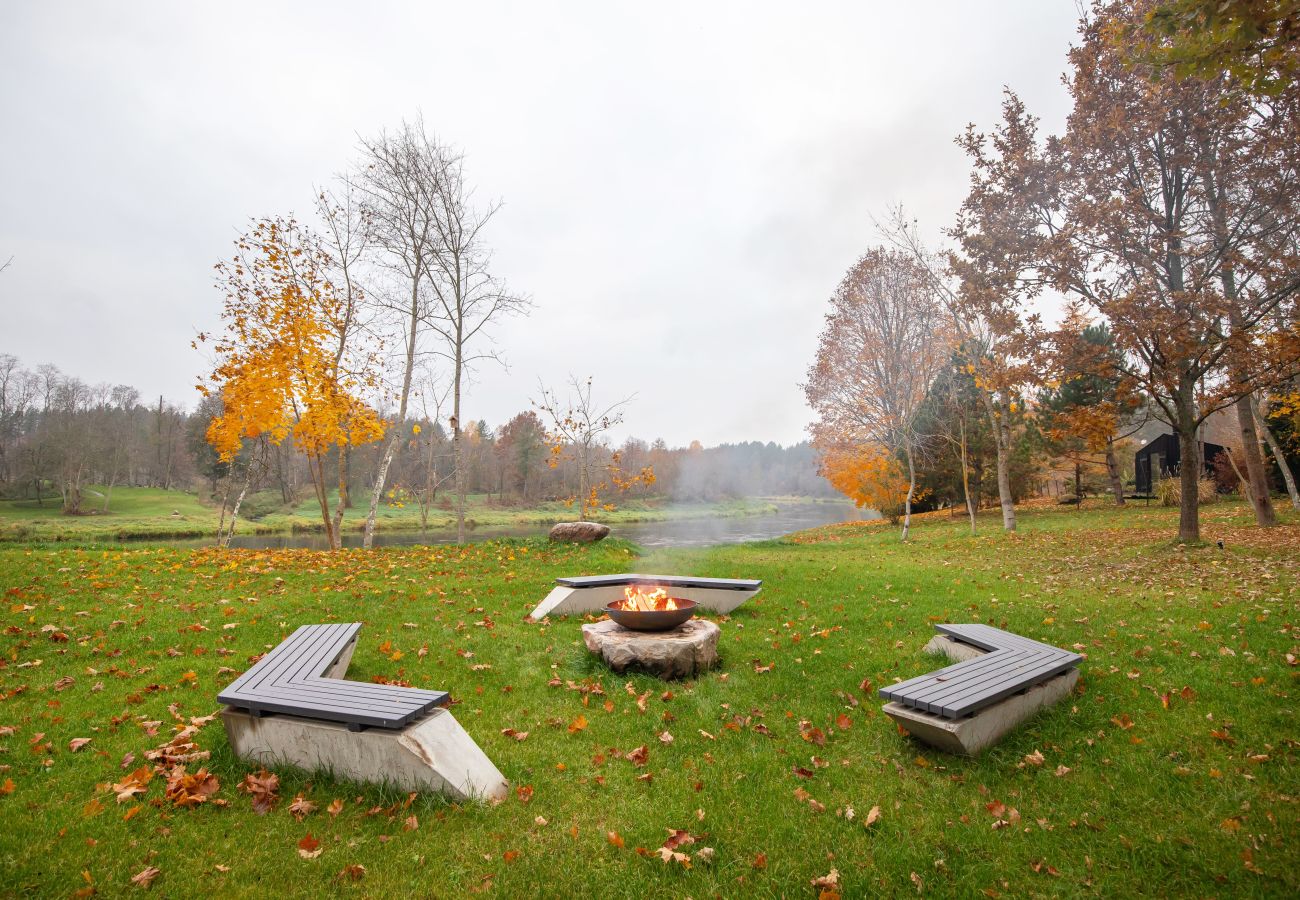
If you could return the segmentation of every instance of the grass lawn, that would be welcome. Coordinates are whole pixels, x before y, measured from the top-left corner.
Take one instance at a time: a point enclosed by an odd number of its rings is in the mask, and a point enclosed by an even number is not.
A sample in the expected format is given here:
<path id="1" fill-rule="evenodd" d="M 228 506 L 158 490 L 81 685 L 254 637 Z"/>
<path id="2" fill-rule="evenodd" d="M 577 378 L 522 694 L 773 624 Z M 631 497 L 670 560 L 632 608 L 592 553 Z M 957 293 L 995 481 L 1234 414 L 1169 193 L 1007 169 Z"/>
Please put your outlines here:
<path id="1" fill-rule="evenodd" d="M 1003 535 L 990 515 L 974 539 L 961 522 L 925 520 L 903 546 L 891 528 L 842 526 L 758 544 L 663 552 L 638 560 L 624 543 L 562 549 L 531 541 L 341 553 L 0 547 L 0 894 L 65 896 L 92 887 L 105 896 L 133 892 L 132 876 L 157 868 L 152 888 L 171 896 L 355 895 L 658 897 L 817 897 L 812 881 L 836 871 L 843 896 L 1290 895 L 1300 894 L 1300 779 L 1297 707 L 1299 520 L 1289 511 L 1273 531 L 1256 530 L 1240 503 L 1205 509 L 1206 547 L 1173 546 L 1174 510 L 1025 511 L 1018 535 Z M 121 782 L 183 721 L 215 712 L 218 689 L 299 624 L 333 619 L 365 622 L 351 678 L 391 677 L 453 692 L 455 715 L 517 789 L 501 806 L 459 805 L 281 771 L 278 807 L 260 816 L 237 786 L 254 769 L 232 757 L 218 719 L 196 734 L 221 789 L 197 808 L 175 807 L 156 776 L 143 794 L 118 803 L 110 784 Z M 937 667 L 919 652 L 936 621 L 984 621 L 1087 654 L 1076 694 L 1033 719 L 977 761 L 947 756 L 911 743 L 880 713 L 874 687 Z M 585 654 L 574 619 L 529 625 L 522 619 L 558 576 L 632 570 L 764 578 L 764 592 L 723 622 L 723 668 L 692 683 L 612 676 Z M 673 828 L 695 835 L 689 867 L 653 855 Z M 304 860 L 297 849 L 308 833 L 319 842 L 319 856 Z M 298 794 L 316 806 L 299 821 L 290 808 Z M 623 757 L 643 744 L 649 753 L 643 768 Z"/>
<path id="2" fill-rule="evenodd" d="M 0 541 L 20 541 L 111 540 L 125 538 L 199 537 L 214 534 L 217 526 L 217 511 L 201 503 L 193 493 L 155 488 L 118 486 L 112 489 L 109 513 L 101 513 L 106 487 L 91 486 L 84 489 L 82 508 L 86 514 L 78 516 L 63 516 L 58 493 L 48 497 L 40 505 L 34 500 L 0 500 Z"/>

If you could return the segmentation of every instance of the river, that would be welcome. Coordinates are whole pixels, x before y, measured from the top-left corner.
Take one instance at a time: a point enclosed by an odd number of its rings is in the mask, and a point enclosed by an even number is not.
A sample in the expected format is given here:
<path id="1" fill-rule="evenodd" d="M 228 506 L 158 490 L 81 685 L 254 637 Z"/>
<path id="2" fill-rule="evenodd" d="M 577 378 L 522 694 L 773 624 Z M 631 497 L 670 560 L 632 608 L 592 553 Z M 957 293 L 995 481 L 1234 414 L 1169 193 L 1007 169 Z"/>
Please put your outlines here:
<path id="1" fill-rule="evenodd" d="M 779 537 L 797 531 L 829 524 L 879 518 L 873 510 L 860 510 L 848 501 L 786 502 L 776 501 L 777 512 L 753 516 L 696 518 L 616 524 L 612 534 L 648 548 L 701 546 L 757 541 Z M 251 549 L 327 548 L 323 534 L 237 535 L 231 541 L 231 547 Z M 455 530 L 431 530 L 425 535 L 417 531 L 377 532 L 375 546 L 399 546 L 455 543 Z M 506 537 L 542 537 L 548 532 L 549 525 L 476 528 L 467 532 L 467 540 L 480 541 Z M 212 540 L 163 541 L 169 546 L 196 547 L 212 546 Z M 350 533 L 344 536 L 344 547 L 360 547 L 362 540 L 360 533 Z"/>

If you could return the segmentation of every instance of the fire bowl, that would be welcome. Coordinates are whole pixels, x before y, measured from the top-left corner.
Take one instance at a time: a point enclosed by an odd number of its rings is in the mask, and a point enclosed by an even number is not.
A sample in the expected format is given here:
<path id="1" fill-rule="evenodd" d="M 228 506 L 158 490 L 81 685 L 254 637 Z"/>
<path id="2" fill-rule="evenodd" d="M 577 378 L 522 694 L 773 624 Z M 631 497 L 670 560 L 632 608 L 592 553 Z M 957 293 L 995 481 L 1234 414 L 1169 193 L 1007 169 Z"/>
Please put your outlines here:
<path id="1" fill-rule="evenodd" d="M 641 631 L 661 631 L 673 629 L 691 618 L 697 605 L 695 601 L 686 599 L 672 598 L 679 608 L 672 610 L 663 610 L 645 611 L 624 609 L 618 605 L 621 601 L 605 606 L 603 611 L 615 622 L 626 628 Z"/>

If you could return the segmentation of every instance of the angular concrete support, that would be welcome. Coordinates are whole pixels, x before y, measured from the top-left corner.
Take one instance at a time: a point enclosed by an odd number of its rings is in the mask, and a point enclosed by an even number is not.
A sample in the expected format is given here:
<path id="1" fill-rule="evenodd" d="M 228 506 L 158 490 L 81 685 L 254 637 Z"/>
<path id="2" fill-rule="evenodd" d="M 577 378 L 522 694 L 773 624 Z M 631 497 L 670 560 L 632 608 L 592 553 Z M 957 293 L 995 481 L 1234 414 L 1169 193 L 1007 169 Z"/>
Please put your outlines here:
<path id="1" fill-rule="evenodd" d="M 948 719 L 893 702 L 883 705 L 883 711 L 916 738 L 941 750 L 959 755 L 976 756 L 997 742 L 1001 737 L 1044 707 L 1053 704 L 1069 694 L 1079 677 L 1078 669 L 1070 669 L 1017 695 L 1007 698 L 964 719 Z"/>
<path id="2" fill-rule="evenodd" d="M 955 662 L 961 662 L 976 658 L 985 654 L 985 651 L 971 645 L 963 643 L 943 634 L 937 634 L 923 647 L 923 652 L 932 655 L 943 655 Z"/>
<path id="3" fill-rule="evenodd" d="M 447 709 L 434 709 L 430 714 L 400 730 L 370 729 L 352 733 L 342 724 L 287 715 L 255 716 L 227 707 L 221 713 L 230 745 L 239 758 L 270 766 L 287 763 L 310 771 L 320 771 L 358 781 L 390 784 L 405 790 L 428 790 L 443 793 L 459 801 L 505 799 L 509 783 Z"/>
<path id="4" fill-rule="evenodd" d="M 561 585 L 554 588 L 550 593 L 529 615 L 534 622 L 548 615 L 568 615 L 592 613 L 600 613 L 610 602 L 623 598 L 625 585 L 615 585 L 584 587 L 573 587 Z M 695 601 L 703 609 L 720 614 L 730 613 L 761 590 L 734 590 L 700 587 L 683 587 L 671 589 L 672 596 Z"/>

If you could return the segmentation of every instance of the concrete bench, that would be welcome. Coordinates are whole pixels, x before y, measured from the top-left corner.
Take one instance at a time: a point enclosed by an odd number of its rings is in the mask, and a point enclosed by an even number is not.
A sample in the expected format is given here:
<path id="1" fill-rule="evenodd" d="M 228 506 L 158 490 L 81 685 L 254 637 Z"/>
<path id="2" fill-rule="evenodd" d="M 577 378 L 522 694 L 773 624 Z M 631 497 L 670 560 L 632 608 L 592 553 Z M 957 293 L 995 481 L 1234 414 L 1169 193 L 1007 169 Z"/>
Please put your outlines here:
<path id="1" fill-rule="evenodd" d="M 960 660 L 956 664 L 880 689 L 880 696 L 888 701 L 883 710 L 914 736 L 943 749 L 974 756 L 1040 708 L 1064 697 L 1077 681 L 1081 655 L 982 624 L 943 624 L 935 627 L 942 635 L 927 647 Z"/>
<path id="2" fill-rule="evenodd" d="M 702 577 L 625 573 L 609 575 L 566 577 L 556 579 L 556 587 L 530 614 L 531 619 L 538 620 L 548 615 L 566 615 L 598 612 L 611 602 L 623 598 L 626 587 L 636 585 L 648 587 L 657 586 L 669 589 L 672 596 L 695 601 L 702 609 L 721 614 L 729 613 L 759 592 L 762 585 L 761 580 L 708 578 Z"/>
<path id="3" fill-rule="evenodd" d="M 228 739 L 237 756 L 264 764 L 287 763 L 311 770 L 325 770 L 361 781 L 388 783 L 407 789 L 433 789 L 463 799 L 505 796 L 507 785 L 502 775 L 446 709 L 450 698 L 446 692 L 345 680 L 345 674 L 356 645 L 361 623 L 303 625 L 218 694 Z"/>

